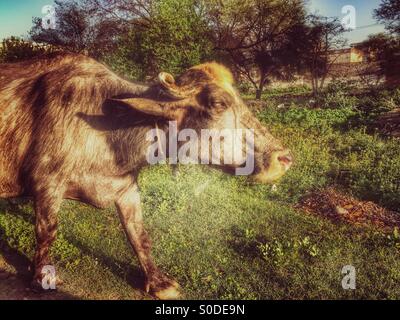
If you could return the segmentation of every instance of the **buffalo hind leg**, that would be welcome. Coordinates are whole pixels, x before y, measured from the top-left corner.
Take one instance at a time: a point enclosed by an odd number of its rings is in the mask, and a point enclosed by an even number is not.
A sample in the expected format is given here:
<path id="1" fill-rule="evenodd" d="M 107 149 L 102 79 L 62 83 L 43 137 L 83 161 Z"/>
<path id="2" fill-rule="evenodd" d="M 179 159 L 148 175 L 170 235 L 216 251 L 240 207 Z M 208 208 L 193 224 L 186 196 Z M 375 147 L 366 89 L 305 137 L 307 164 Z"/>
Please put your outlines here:
<path id="1" fill-rule="evenodd" d="M 36 243 L 36 249 L 33 263 L 34 265 L 34 274 L 32 284 L 32 288 L 38 291 L 49 288 L 43 288 L 42 283 L 43 276 L 46 276 L 46 283 L 50 284 L 56 280 L 56 275 L 43 268 L 49 266 L 54 268 L 51 262 L 49 254 L 49 250 L 56 237 L 57 227 L 57 213 L 60 207 L 63 198 L 55 192 L 46 192 L 35 197 L 35 207 L 36 221 L 35 225 Z"/>
<path id="2" fill-rule="evenodd" d="M 161 300 L 170 299 L 177 299 L 179 296 L 179 285 L 174 281 L 165 276 L 155 265 L 151 256 L 151 245 L 150 240 L 143 226 L 143 222 L 142 215 L 139 190 L 136 184 L 135 184 L 126 191 L 116 203 L 120 218 L 125 230 L 130 243 L 138 258 L 141 266 L 145 274 L 146 280 L 145 290 Z"/>

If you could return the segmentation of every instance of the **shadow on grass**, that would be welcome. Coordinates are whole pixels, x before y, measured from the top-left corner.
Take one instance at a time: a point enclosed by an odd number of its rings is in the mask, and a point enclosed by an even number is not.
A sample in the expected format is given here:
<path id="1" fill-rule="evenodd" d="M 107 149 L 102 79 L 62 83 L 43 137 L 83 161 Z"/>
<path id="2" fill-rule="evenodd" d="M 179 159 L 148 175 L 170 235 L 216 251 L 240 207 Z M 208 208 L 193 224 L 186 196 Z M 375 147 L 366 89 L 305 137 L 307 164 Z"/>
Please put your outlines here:
<path id="1" fill-rule="evenodd" d="M 102 267 L 109 270 L 116 276 L 126 282 L 132 287 L 139 290 L 144 290 L 145 284 L 145 280 L 144 275 L 140 268 L 133 266 L 129 263 L 120 261 L 103 253 L 91 249 L 86 245 L 77 239 L 73 238 L 65 237 L 67 241 L 79 249 L 83 255 L 89 256 L 94 258 Z M 132 254 L 132 260 L 134 257 Z"/>
<path id="2" fill-rule="evenodd" d="M 229 247 L 233 249 L 237 253 L 245 258 L 250 259 L 261 258 L 260 250 L 259 247 L 260 243 L 265 243 L 266 239 L 264 236 L 260 235 L 251 234 L 247 231 L 242 229 L 237 226 L 233 226 L 230 231 L 232 236 L 228 243 Z"/>
<path id="3" fill-rule="evenodd" d="M 144 289 L 145 283 L 144 275 L 139 267 L 133 267 L 130 263 L 119 261 L 98 250 L 94 250 L 73 236 L 71 237 L 64 236 L 65 240 L 80 250 L 81 254 L 84 256 L 88 256 L 96 260 L 103 268 L 111 271 L 116 276 L 126 282 L 135 289 L 142 290 Z M 3 236 L 4 232 L 0 227 L 0 255 L 3 254 L 6 261 L 17 269 L 18 274 L 22 277 L 28 286 L 31 275 L 30 269 L 31 261 L 25 256 L 8 246 Z M 0 200 L 0 209 L 14 214 L 25 221 L 32 224 L 34 223 L 34 215 L 22 209 L 19 205 L 25 205 L 29 203 L 29 199 Z"/>
<path id="4" fill-rule="evenodd" d="M 14 198 L 10 199 L 6 199 L 8 200 L 0 199 L 0 211 L 3 210 L 12 213 L 25 221 L 33 224 L 35 220 L 35 219 L 34 215 L 21 208 L 21 205 L 33 205 L 33 203 L 30 198 Z"/>
<path id="5" fill-rule="evenodd" d="M 11 247 L 4 241 L 0 240 L 0 259 L 8 265 L 15 269 L 16 273 L 14 273 L 0 269 L 0 300 L 76 300 L 78 298 L 61 290 L 44 292 L 42 293 L 36 293 L 30 290 L 30 282 L 32 278 L 31 262 L 27 257 Z M 1 239 L 2 230 L 0 228 L 0 239 Z"/>

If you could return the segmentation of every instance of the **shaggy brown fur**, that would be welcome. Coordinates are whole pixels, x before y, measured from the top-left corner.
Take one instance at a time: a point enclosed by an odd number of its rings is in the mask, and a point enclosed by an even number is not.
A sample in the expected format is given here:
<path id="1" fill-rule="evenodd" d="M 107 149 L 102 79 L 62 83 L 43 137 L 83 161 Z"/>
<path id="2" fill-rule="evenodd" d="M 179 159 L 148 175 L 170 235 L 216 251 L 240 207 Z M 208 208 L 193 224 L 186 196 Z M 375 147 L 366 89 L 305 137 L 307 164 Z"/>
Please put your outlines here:
<path id="1" fill-rule="evenodd" d="M 145 158 L 149 143 L 145 139 L 146 131 L 157 126 L 164 129 L 168 119 L 176 119 L 181 127 L 189 127 L 198 130 L 202 128 L 222 128 L 224 124 L 221 119 L 223 115 L 235 114 L 245 128 L 254 128 L 256 132 L 256 173 L 263 175 L 270 167 L 281 175 L 287 169 L 276 159 L 288 153 L 249 112 L 232 87 L 232 76 L 228 70 L 214 62 L 190 69 L 175 81 L 171 75 L 165 74 L 160 75 L 160 83 L 150 87 L 125 81 L 94 60 L 80 55 L 58 54 L 54 56 L 20 63 L 0 65 L 0 197 L 7 198 L 25 195 L 33 197 L 35 202 L 37 246 L 34 260 L 35 272 L 33 284 L 40 285 L 42 266 L 50 264 L 48 250 L 56 236 L 57 222 L 57 213 L 63 199 L 74 199 L 103 208 L 115 203 L 128 237 L 145 273 L 147 281 L 146 289 L 159 298 L 173 298 L 178 295 L 177 284 L 162 274 L 153 263 L 150 253 L 150 241 L 143 227 L 139 193 L 136 183 L 137 174 L 146 163 Z"/>

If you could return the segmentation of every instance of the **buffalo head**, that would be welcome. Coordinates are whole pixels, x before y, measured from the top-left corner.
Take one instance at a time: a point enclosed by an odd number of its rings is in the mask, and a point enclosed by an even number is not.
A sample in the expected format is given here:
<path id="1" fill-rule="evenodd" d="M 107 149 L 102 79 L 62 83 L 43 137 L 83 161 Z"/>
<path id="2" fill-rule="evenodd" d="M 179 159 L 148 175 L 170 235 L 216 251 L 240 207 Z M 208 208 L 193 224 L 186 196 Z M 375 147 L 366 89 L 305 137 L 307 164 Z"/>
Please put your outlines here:
<path id="1" fill-rule="evenodd" d="M 189 128 L 200 134 L 204 129 L 215 130 L 233 129 L 252 130 L 254 139 L 252 144 L 254 164 L 254 169 L 251 174 L 255 181 L 265 183 L 272 182 L 283 176 L 292 164 L 292 155 L 258 120 L 250 111 L 235 88 L 232 73 L 226 68 L 218 63 L 212 62 L 190 68 L 176 79 L 171 74 L 163 72 L 159 74 L 158 83 L 145 94 L 139 97 L 123 99 L 119 101 L 138 111 L 176 121 L 179 130 Z M 227 169 L 237 168 L 243 165 L 243 161 L 239 162 L 232 161 L 228 165 L 222 161 L 222 168 Z M 243 147 L 239 152 L 244 152 Z"/>

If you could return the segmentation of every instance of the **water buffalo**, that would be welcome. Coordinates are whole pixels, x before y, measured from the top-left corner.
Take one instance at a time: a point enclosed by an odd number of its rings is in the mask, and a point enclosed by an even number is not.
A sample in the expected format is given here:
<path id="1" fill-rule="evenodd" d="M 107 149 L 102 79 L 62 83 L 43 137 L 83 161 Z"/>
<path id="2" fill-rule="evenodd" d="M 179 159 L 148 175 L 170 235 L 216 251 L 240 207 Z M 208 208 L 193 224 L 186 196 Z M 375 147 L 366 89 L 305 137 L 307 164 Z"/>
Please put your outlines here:
<path id="1" fill-rule="evenodd" d="M 292 159 L 290 154 L 249 111 L 233 86 L 233 76 L 227 68 L 215 62 L 207 63 L 189 69 L 176 79 L 168 73 L 160 73 L 157 83 L 147 86 L 126 81 L 112 72 L 99 62 L 85 56 L 63 53 L 18 63 L 0 65 L 0 198 L 26 196 L 33 197 L 36 216 L 36 250 L 33 263 L 34 271 L 32 285 L 41 287 L 43 267 L 51 264 L 49 260 L 49 248 L 56 236 L 58 210 L 63 199 L 73 199 L 101 208 L 115 204 L 130 243 L 138 258 L 146 279 L 145 290 L 160 299 L 177 298 L 179 294 L 178 284 L 163 274 L 154 264 L 150 252 L 150 241 L 143 225 L 137 177 L 141 168 L 147 165 L 146 153 L 150 143 L 146 138 L 146 134 L 151 128 L 166 129 L 168 120 L 175 120 L 180 128 L 192 128 L 197 131 L 205 128 L 220 129 L 227 127 L 254 129 L 254 179 L 261 182 L 269 182 L 279 178 L 291 167 Z"/>

